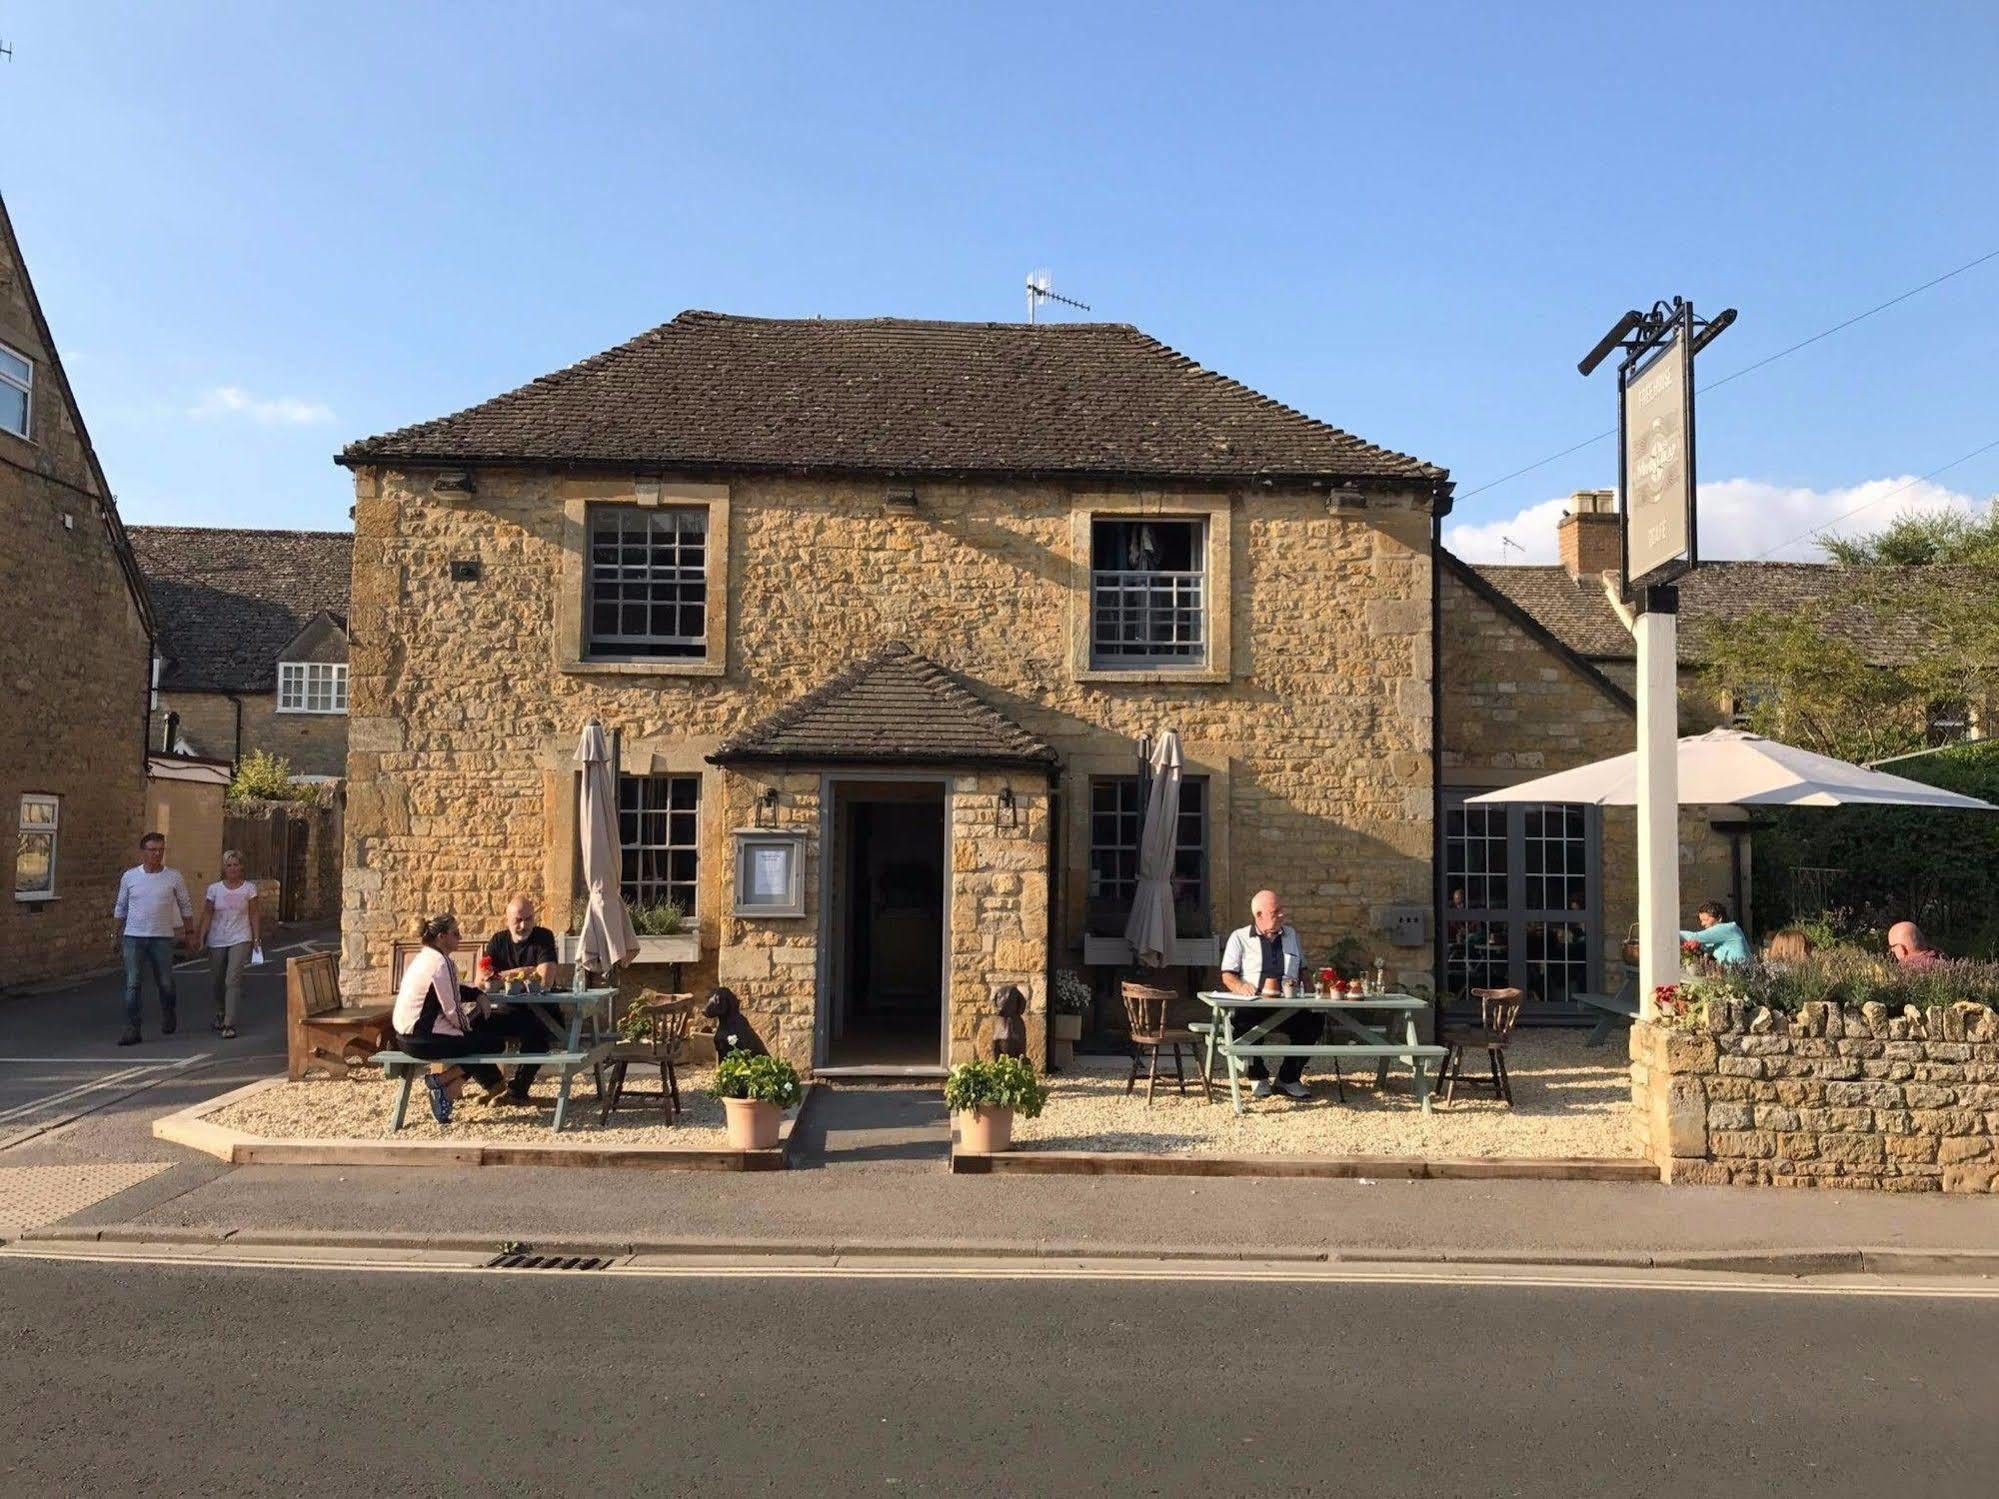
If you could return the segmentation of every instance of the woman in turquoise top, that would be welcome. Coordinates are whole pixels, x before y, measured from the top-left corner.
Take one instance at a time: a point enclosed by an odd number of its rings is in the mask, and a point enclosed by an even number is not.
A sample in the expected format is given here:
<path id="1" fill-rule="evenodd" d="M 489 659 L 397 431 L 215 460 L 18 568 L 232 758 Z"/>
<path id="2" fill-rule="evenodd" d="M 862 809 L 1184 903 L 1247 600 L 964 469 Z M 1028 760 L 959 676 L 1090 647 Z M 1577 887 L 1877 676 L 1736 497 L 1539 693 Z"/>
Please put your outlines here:
<path id="1" fill-rule="evenodd" d="M 1726 907 L 1718 902 L 1709 901 L 1697 910 L 1698 930 L 1680 932 L 1681 941 L 1695 944 L 1704 950 L 1704 955 L 1718 963 L 1748 963 L 1751 959 L 1751 951 L 1746 936 L 1739 925 L 1729 920 Z"/>

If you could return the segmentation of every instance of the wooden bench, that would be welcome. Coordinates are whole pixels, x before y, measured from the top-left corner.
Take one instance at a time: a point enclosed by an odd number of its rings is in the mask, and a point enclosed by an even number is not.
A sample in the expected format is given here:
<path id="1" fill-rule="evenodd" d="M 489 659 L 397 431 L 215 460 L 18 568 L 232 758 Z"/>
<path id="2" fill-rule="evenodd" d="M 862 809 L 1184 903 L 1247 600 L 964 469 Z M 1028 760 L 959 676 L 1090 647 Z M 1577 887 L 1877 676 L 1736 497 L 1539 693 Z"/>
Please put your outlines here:
<path id="1" fill-rule="evenodd" d="M 1625 964 L 1623 982 L 1614 995 L 1578 992 L 1571 996 L 1578 1003 L 1604 1012 L 1586 1038 L 1585 1045 L 1591 1047 L 1603 1046 L 1610 1030 L 1620 1019 L 1628 1023 L 1638 1017 L 1640 1008 L 1636 992 L 1636 967 Z"/>
<path id="2" fill-rule="evenodd" d="M 1416 1071 L 1415 1086 L 1424 1113 L 1431 1112 L 1430 1076 L 1417 1064 L 1424 1061 L 1441 1064 L 1449 1049 L 1441 1045 L 1391 1042 L 1305 1045 L 1286 1043 L 1237 1044 L 1226 1048 L 1226 1055 L 1245 1060 L 1258 1057 L 1281 1059 L 1295 1057 L 1316 1060 L 1331 1059 L 1334 1063 L 1353 1058 L 1377 1058 L 1384 1078 L 1388 1061 L 1406 1059 Z M 1213 1054 L 1223 1054 L 1223 1046 L 1217 1041 Z M 1207 1065 L 1212 1068 L 1212 1057 Z"/>
<path id="3" fill-rule="evenodd" d="M 387 1079 L 401 1081 L 391 1110 L 391 1132 L 402 1129 L 414 1082 L 425 1068 L 485 1064 L 513 1066 L 524 1065 L 556 1068 L 561 1074 L 552 1127 L 558 1133 L 564 1123 L 574 1074 L 585 1067 L 595 1068 L 613 1048 L 607 1044 L 580 1051 L 523 1052 L 511 1051 L 467 1055 L 442 1061 L 417 1058 L 398 1050 L 377 1050 L 368 1061 L 381 1066 Z"/>
<path id="4" fill-rule="evenodd" d="M 345 1006 L 340 995 L 336 955 L 328 951 L 290 958 L 286 964 L 287 1076 L 296 1081 L 317 1070 L 341 1079 L 390 1041 L 391 1003 Z"/>

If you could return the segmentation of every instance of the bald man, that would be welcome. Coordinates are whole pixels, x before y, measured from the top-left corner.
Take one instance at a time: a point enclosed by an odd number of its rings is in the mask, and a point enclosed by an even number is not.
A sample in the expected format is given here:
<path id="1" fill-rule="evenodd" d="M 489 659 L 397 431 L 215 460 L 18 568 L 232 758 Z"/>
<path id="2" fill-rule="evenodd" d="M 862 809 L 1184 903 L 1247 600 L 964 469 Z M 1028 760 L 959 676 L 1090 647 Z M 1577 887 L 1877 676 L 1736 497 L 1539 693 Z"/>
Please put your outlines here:
<path id="1" fill-rule="evenodd" d="M 1944 961 L 1942 954 L 1932 947 L 1919 926 L 1911 921 L 1900 921 L 1891 926 L 1887 935 L 1887 947 L 1903 970 L 1919 970 L 1928 968 Z"/>
<path id="2" fill-rule="evenodd" d="M 1285 981 L 1302 988 L 1304 961 L 1301 943 L 1276 892 L 1263 889 L 1251 901 L 1251 923 L 1230 934 L 1223 957 L 1221 979 L 1228 992 L 1245 995 L 1281 995 Z M 1294 1044 L 1316 1044 L 1323 1036 L 1324 1023 L 1321 1015 L 1298 1012 L 1274 1028 Z M 1281 1064 L 1276 1085 L 1292 1099 L 1308 1099 L 1311 1091 L 1302 1083 L 1305 1058 L 1288 1056 Z M 1269 1097 L 1273 1089 L 1263 1057 L 1250 1060 L 1248 1075 L 1253 1081 L 1253 1098 Z"/>

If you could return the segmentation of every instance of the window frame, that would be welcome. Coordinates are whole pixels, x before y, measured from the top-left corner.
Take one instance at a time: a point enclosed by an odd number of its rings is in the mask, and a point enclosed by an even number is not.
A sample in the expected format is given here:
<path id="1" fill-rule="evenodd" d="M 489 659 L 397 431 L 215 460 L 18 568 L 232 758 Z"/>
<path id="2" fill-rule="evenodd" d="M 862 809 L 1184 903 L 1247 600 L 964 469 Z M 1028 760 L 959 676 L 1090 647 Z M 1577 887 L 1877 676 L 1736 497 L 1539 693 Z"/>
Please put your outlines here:
<path id="1" fill-rule="evenodd" d="M 1084 790 L 1084 930 L 1094 936 L 1123 936 L 1122 920 L 1113 931 L 1100 929 L 1120 906 L 1128 913 L 1137 880 L 1137 863 L 1145 813 L 1143 780 L 1135 774 L 1089 774 Z M 1214 938 L 1214 872 L 1215 864 L 1214 779 L 1207 774 L 1183 772 L 1180 823 L 1175 839 L 1176 938 Z M 1184 904 L 1178 897 L 1179 863 L 1191 853 L 1198 862 L 1197 891 L 1190 903 L 1202 930 L 1180 929 Z M 1099 850 L 1130 860 L 1131 877 L 1118 874 L 1110 881 L 1125 893 L 1113 895 L 1100 892 Z M 1098 820 L 1103 816 L 1130 823 L 1133 835 L 1130 844 L 1101 844 L 1097 836 Z M 1189 816 L 1185 795 L 1188 787 L 1199 787 L 1199 842 L 1191 845 L 1183 841 Z M 1135 789 L 1134 808 L 1100 809 L 1099 791 L 1115 787 L 1121 804 L 1126 790 Z"/>
<path id="2" fill-rule="evenodd" d="M 22 362 L 27 372 L 25 376 L 19 378 L 0 364 L 0 386 L 20 392 L 23 397 L 23 426 L 18 431 L 0 419 L 0 430 L 25 441 L 31 441 L 34 424 L 34 408 L 35 362 L 32 357 L 4 342 L 0 342 L 0 351 Z"/>
<path id="3" fill-rule="evenodd" d="M 725 676 L 728 670 L 730 505 L 728 485 L 645 479 L 618 484 L 583 478 L 569 478 L 557 481 L 564 519 L 553 650 L 556 671 L 572 675 L 639 676 Z M 588 629 L 591 510 L 604 506 L 707 508 L 706 582 L 706 649 L 701 656 L 620 657 L 590 654 Z"/>
<path id="4" fill-rule="evenodd" d="M 39 903 L 57 899 L 61 825 L 61 795 L 53 793 L 22 792 L 17 803 L 17 840 L 14 899 L 24 903 Z M 45 884 L 38 889 L 24 890 L 19 885 L 22 848 L 30 837 L 37 838 L 46 837 L 48 844 L 48 870 Z M 47 824 L 34 824 L 32 831 L 26 817 L 30 804 L 46 805 L 50 810 L 53 819 Z"/>
<path id="5" fill-rule="evenodd" d="M 278 665 L 278 678 L 275 697 L 275 712 L 288 715 L 345 716 L 349 713 L 349 662 L 280 661 Z M 323 673 L 329 706 L 312 707 L 314 673 Z M 294 680 L 298 688 L 296 705 L 287 705 L 287 682 Z"/>
<path id="6" fill-rule="evenodd" d="M 712 519 L 706 506 L 690 504 L 643 505 L 609 502 L 588 505 L 585 514 L 585 548 L 580 642 L 584 659 L 593 662 L 690 662 L 707 660 L 709 649 L 708 615 L 713 603 L 709 559 L 713 544 Z M 680 522 L 691 517 L 699 517 L 700 561 L 698 569 L 676 561 L 670 569 L 676 576 L 662 581 L 675 588 L 699 586 L 701 596 L 697 606 L 682 598 L 667 606 L 681 613 L 698 606 L 700 630 L 677 635 L 619 634 L 599 637 L 594 616 L 599 605 L 598 524 L 611 517 L 619 523 L 619 549 L 628 533 L 624 523 L 634 516 L 642 522 L 648 560 L 643 565 L 648 576 L 660 567 L 650 559 L 662 540 L 656 524 L 663 516 L 676 518 L 670 546 L 677 560 L 689 548 L 690 529 Z M 634 644 L 675 647 L 650 651 L 633 649 Z M 648 609 L 661 606 L 650 603 L 636 606 Z"/>
<path id="7" fill-rule="evenodd" d="M 698 916 L 701 869 L 701 804 L 704 777 L 697 771 L 659 771 L 636 774 L 622 771 L 618 777 L 618 806 L 620 857 L 620 894 L 634 910 L 663 901 L 679 903 L 690 929 Z M 626 788 L 653 782 L 668 783 L 668 804 L 662 807 L 626 809 Z M 655 850 L 663 856 L 670 870 L 665 879 L 642 881 L 631 878 L 632 856 Z M 667 841 L 658 845 L 643 842 L 644 821 L 649 815 L 665 818 Z M 670 869 L 676 854 L 687 854 L 693 861 L 688 879 L 674 879 Z M 672 804 L 673 783 L 689 783 L 692 788 L 690 805 L 683 809 Z M 673 841 L 674 819 L 685 816 L 693 825 L 687 843 Z M 625 838 L 625 819 L 635 815 L 640 821 L 641 842 L 628 843 Z M 642 897 L 645 884 L 660 885 L 659 900 L 647 901 Z M 684 885 L 687 891 L 684 902 L 674 891 Z"/>
<path id="8" fill-rule="evenodd" d="M 1531 928 L 1560 925 L 1583 928 L 1582 987 L 1588 993 L 1601 981 L 1603 949 L 1603 891 L 1600 809 L 1582 804 L 1546 803 L 1467 804 L 1465 798 L 1476 793 L 1469 789 L 1448 794 L 1444 811 L 1441 927 L 1444 935 L 1445 967 L 1439 983 L 1447 1005 L 1466 1006 L 1469 989 L 1483 978 L 1489 985 L 1527 988 L 1532 996 L 1528 1012 L 1548 1017 L 1581 1015 L 1584 1008 L 1573 999 L 1550 999 L 1531 969 L 1551 962 L 1546 953 L 1530 959 Z M 1529 812 L 1581 813 L 1582 824 L 1575 851 L 1580 854 L 1581 870 L 1547 868 L 1546 848 L 1569 845 L 1569 839 L 1539 838 L 1544 852 L 1541 869 L 1529 870 Z M 1473 961 L 1467 951 L 1462 961 L 1454 948 L 1451 924 L 1501 929 L 1504 951 Z M 1503 850 L 1504 868 L 1458 869 L 1456 860 L 1474 817 L 1484 818 L 1486 829 L 1479 836 L 1488 851 Z M 1546 903 L 1549 881 L 1582 878 L 1585 902 L 1581 910 Z M 1463 880 L 1467 895 L 1464 907 L 1450 906 L 1453 880 Z M 1531 905 L 1526 897 L 1530 880 L 1542 880 L 1543 905 Z M 1462 815 L 1466 833 L 1453 835 L 1452 822 Z M 1461 967 L 1467 977 L 1462 995 L 1454 984 Z M 1501 901 L 1490 901 L 1496 883 Z"/>
<path id="9" fill-rule="evenodd" d="M 1189 492 L 1169 493 L 1137 492 L 1075 495 L 1070 506 L 1070 676 L 1078 683 L 1228 684 L 1233 678 L 1235 664 L 1232 635 L 1234 608 L 1233 500 L 1228 494 Z M 1094 529 L 1098 521 L 1193 521 L 1202 523 L 1203 619 L 1206 652 L 1199 658 L 1182 658 L 1165 665 L 1097 656 L 1095 649 Z"/>
<path id="10" fill-rule="evenodd" d="M 1130 516 L 1093 513 L 1090 520 L 1089 662 L 1092 670 L 1181 672 L 1202 670 L 1208 665 L 1211 639 L 1210 621 L 1214 596 L 1209 559 L 1207 517 L 1196 515 Z M 1191 554 L 1201 565 L 1188 569 L 1099 567 L 1096 550 L 1099 527 L 1149 525 L 1193 528 Z M 1104 639 L 1107 594 L 1117 599 L 1120 618 L 1128 611 L 1145 634 L 1162 614 L 1171 622 L 1183 609 L 1192 616 L 1196 627 L 1190 649 L 1122 650 L 1120 641 Z M 1162 606 L 1153 596 L 1164 590 L 1168 601 Z M 1189 590 L 1194 597 L 1190 607 L 1180 601 Z M 1154 642 L 1138 641 L 1140 647 Z"/>

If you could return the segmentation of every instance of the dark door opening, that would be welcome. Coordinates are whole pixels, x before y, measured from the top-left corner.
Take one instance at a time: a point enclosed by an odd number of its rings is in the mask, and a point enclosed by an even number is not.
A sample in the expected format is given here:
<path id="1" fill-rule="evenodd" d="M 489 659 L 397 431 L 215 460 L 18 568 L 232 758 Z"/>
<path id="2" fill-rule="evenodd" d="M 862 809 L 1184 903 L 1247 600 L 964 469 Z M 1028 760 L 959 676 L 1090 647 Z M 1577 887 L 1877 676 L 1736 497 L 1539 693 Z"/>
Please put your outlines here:
<path id="1" fill-rule="evenodd" d="M 938 1066 L 944 1055 L 943 968 L 946 856 L 943 785 L 922 783 L 865 783 L 839 787 L 836 878 L 842 885 L 833 904 L 839 950 L 834 967 L 827 1057 L 829 1066 Z"/>

